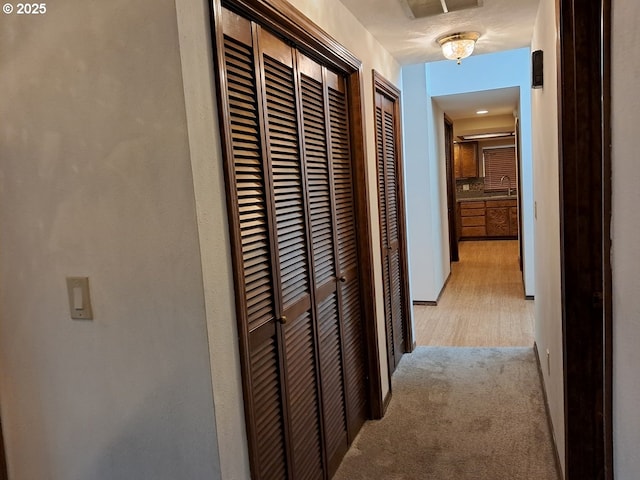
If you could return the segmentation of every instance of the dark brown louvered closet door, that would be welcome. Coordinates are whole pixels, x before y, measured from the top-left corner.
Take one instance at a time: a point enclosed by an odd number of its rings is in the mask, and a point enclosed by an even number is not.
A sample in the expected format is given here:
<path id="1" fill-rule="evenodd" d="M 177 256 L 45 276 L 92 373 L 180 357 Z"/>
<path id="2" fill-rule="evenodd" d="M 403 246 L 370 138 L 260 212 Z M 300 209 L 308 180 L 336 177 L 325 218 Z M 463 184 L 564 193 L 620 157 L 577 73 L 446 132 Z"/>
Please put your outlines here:
<path id="1" fill-rule="evenodd" d="M 327 479 L 333 474 L 366 417 L 368 405 L 356 243 L 353 191 L 345 81 L 256 24 L 223 8 L 224 105 L 227 148 L 227 180 L 231 195 L 229 211 L 234 249 L 246 416 L 253 478 L 260 479 Z"/>
<path id="2" fill-rule="evenodd" d="M 241 287 L 237 293 L 246 307 L 240 311 L 244 328 L 243 334 L 247 337 L 248 351 L 245 360 L 245 388 L 250 388 L 247 409 L 251 412 L 254 432 L 251 439 L 257 477 L 268 479 L 287 478 L 286 442 L 283 405 L 282 372 L 280 362 L 282 345 L 276 322 L 276 288 L 274 284 L 273 269 L 274 246 L 270 239 L 272 228 L 270 221 L 270 192 L 266 174 L 269 170 L 262 152 L 261 129 L 250 22 L 228 14 L 225 18 L 224 63 L 227 80 L 227 100 L 231 133 L 230 138 L 233 166 L 227 173 L 236 196 L 235 215 L 230 215 L 230 220 L 235 223 L 236 239 L 234 253 L 242 265 L 237 271 L 242 277 L 238 283 Z"/>
<path id="3" fill-rule="evenodd" d="M 290 441 L 290 450 L 292 477 L 296 479 L 323 479 L 322 436 L 321 431 L 319 377 L 316 345 L 317 337 L 311 299 L 309 245 L 303 167 L 300 149 L 293 64 L 294 51 L 291 47 L 267 32 L 260 31 L 260 43 L 262 52 L 266 108 L 267 154 L 271 168 L 276 225 L 277 253 L 280 289 L 282 297 L 282 319 L 285 343 L 283 355 Z"/>
<path id="4" fill-rule="evenodd" d="M 362 381 L 366 376 L 364 343 L 362 338 L 363 324 L 361 305 L 358 263 L 357 240 L 350 148 L 345 81 L 328 73 L 328 97 L 330 124 L 330 137 L 332 176 L 335 194 L 336 239 L 339 286 L 338 292 L 340 300 L 343 334 L 345 375 L 347 398 L 347 411 L 349 437 L 351 442 L 366 419 L 368 402 L 366 382 Z"/>
<path id="5" fill-rule="evenodd" d="M 396 138 L 394 102 L 379 92 L 376 92 L 376 131 L 378 174 L 378 190 L 380 209 L 381 246 L 382 250 L 384 297 L 388 360 L 390 372 L 394 371 L 405 350 L 405 300 L 402 285 L 402 260 L 400 254 L 400 216 L 399 207 L 400 203 L 398 161 L 396 149 L 397 142 Z"/>
<path id="6" fill-rule="evenodd" d="M 348 447 L 346 398 L 343 359 L 342 330 L 336 260 L 335 218 L 334 214 L 333 187 L 331 179 L 330 148 L 328 140 L 326 97 L 323 76 L 327 74 L 320 65 L 302 54 L 298 54 L 298 66 L 300 74 L 301 104 L 303 123 L 303 144 L 309 200 L 315 300 L 317 307 L 317 315 L 325 439 L 329 473 L 333 474 Z"/>

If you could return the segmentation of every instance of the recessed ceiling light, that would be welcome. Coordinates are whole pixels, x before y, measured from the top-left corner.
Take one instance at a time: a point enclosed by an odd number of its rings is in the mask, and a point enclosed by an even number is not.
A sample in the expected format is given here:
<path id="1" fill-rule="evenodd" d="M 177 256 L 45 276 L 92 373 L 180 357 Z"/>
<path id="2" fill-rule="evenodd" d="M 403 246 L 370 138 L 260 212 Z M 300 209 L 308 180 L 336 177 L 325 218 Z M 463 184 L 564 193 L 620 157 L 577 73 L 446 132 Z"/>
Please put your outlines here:
<path id="1" fill-rule="evenodd" d="M 488 112 L 488 110 L 479 110 L 475 113 L 479 115 L 487 114 Z"/>

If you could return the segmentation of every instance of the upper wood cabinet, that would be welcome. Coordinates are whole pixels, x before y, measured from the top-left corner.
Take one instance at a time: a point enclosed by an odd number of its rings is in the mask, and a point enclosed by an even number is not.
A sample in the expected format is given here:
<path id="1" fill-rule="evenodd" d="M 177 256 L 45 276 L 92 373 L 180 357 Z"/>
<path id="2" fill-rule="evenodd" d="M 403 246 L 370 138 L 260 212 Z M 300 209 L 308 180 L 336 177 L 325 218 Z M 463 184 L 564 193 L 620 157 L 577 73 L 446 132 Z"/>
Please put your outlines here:
<path id="1" fill-rule="evenodd" d="M 471 178 L 478 177 L 478 142 L 463 142 L 454 144 L 454 165 L 455 177 L 456 179 L 465 178 Z"/>

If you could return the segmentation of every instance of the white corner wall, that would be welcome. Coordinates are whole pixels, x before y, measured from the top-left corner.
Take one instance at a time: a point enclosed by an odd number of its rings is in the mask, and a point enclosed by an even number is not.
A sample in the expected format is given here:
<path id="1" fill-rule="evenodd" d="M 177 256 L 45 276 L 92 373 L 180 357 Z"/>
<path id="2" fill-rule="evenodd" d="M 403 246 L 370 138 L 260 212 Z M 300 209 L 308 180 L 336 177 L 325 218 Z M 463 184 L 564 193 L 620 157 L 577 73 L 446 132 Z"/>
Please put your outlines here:
<path id="1" fill-rule="evenodd" d="M 113 1 L 108 2 L 56 1 L 45 15 L 31 18 L 3 15 L 0 36 L 2 67 L 0 73 L 0 159 L 0 397 L 10 479 L 78 480 L 220 478 L 196 215 L 174 1 Z M 89 276 L 95 318 L 91 321 L 70 320 L 65 276 Z"/>
<path id="2" fill-rule="evenodd" d="M 535 256 L 536 260 L 535 283 L 535 338 L 541 362 L 544 382 L 556 444 L 563 471 L 565 459 L 563 354 L 560 241 L 560 205 L 558 123 L 557 56 L 556 13 L 555 0 L 541 0 L 534 29 L 531 50 L 543 50 L 544 70 L 543 88 L 532 90 L 534 199 L 537 204 L 537 218 L 535 222 Z"/>
<path id="3" fill-rule="evenodd" d="M 450 60 L 425 64 L 404 66 L 402 70 L 403 88 L 406 100 L 403 117 L 407 187 L 407 206 L 410 253 L 412 290 L 414 300 L 436 301 L 450 271 L 444 152 L 443 112 L 433 101 L 433 97 L 510 87 L 520 87 L 519 115 L 521 124 L 521 151 L 522 195 L 521 213 L 523 220 L 524 281 L 525 295 L 532 297 L 535 293 L 534 277 L 535 271 L 533 225 L 533 177 L 531 135 L 530 49 L 525 48 L 490 54 L 474 56 L 465 59 L 460 66 Z"/>
<path id="4" fill-rule="evenodd" d="M 445 280 L 436 275 L 435 266 L 444 256 L 444 252 L 435 246 L 434 238 L 439 230 L 443 230 L 440 226 L 439 208 L 433 206 L 433 198 L 439 198 L 437 177 L 434 179 L 434 171 L 437 172 L 437 162 L 431 161 L 436 142 L 431 141 L 427 132 L 433 133 L 431 126 L 432 113 L 432 103 L 427 98 L 427 84 L 425 64 L 403 66 L 403 93 L 405 100 L 403 107 L 403 134 L 405 170 L 406 208 L 410 265 L 412 298 L 417 301 L 435 301 Z M 444 230 L 448 232 L 447 223 Z"/>
<path id="5" fill-rule="evenodd" d="M 640 264 L 638 253 L 638 240 L 640 236 L 640 171 L 638 167 L 637 140 L 640 121 L 640 99 L 637 93 L 637 80 L 640 76 L 640 56 L 627 54 L 627 46 L 640 42 L 640 35 L 636 26 L 640 23 L 640 4 L 635 0 L 614 0 L 613 5 L 612 52 L 612 120 L 613 142 L 612 169 L 613 204 L 612 231 L 613 306 L 613 361 L 614 471 L 617 479 L 640 479 L 640 417 L 637 412 L 640 401 L 640 384 L 638 370 L 640 358 L 640 296 L 637 289 L 640 284 Z"/>

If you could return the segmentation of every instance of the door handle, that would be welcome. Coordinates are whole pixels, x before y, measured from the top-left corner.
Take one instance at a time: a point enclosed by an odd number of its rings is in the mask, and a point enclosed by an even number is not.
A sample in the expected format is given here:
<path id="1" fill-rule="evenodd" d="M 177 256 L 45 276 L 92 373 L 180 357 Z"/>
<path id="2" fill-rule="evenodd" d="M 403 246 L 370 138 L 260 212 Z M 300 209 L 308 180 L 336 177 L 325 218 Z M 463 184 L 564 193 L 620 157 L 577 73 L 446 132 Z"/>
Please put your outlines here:
<path id="1" fill-rule="evenodd" d="M 341 283 L 345 283 L 347 279 L 346 280 L 346 275 L 345 277 L 344 275 L 340 277 L 339 280 Z"/>
<path id="2" fill-rule="evenodd" d="M 278 320 L 280 324 L 285 325 L 287 324 L 288 320 L 286 316 L 284 315 L 282 315 Z"/>

